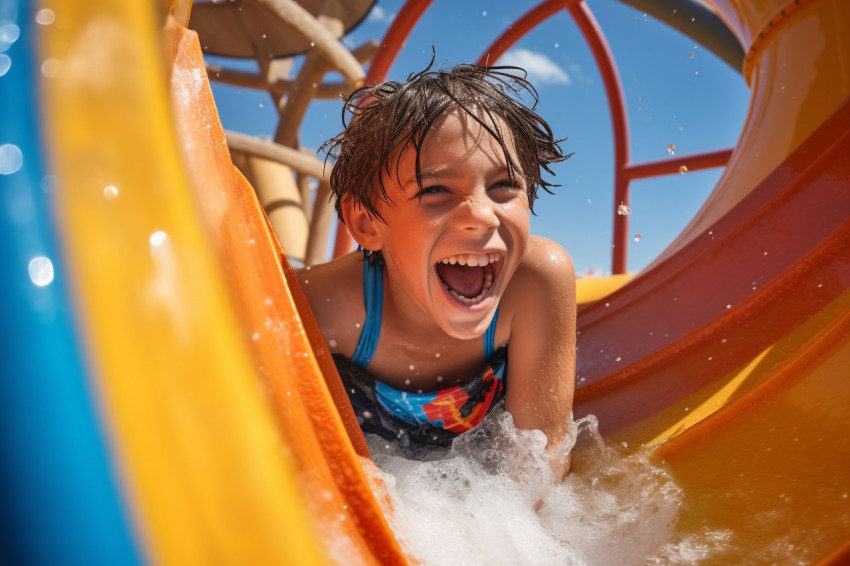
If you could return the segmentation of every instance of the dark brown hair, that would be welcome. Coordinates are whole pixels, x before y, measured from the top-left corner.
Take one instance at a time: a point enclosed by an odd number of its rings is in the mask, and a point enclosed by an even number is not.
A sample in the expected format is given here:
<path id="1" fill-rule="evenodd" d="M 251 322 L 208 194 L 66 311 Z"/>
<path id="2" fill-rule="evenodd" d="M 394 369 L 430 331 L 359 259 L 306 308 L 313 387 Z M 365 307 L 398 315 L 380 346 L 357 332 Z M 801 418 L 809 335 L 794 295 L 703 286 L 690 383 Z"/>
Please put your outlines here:
<path id="1" fill-rule="evenodd" d="M 397 150 L 409 145 L 416 150 L 416 178 L 421 190 L 420 152 L 426 136 L 434 122 L 450 108 L 460 108 L 482 126 L 502 147 L 510 175 L 519 172 L 525 180 L 532 212 L 539 186 L 551 193 L 550 187 L 556 186 L 541 177 L 542 170 L 553 175 L 549 165 L 566 159 L 558 145 L 563 139 L 554 139 L 550 126 L 535 111 L 539 94 L 526 78 L 524 70 L 516 67 L 486 67 L 467 64 L 458 65 L 449 70 L 432 71 L 433 60 L 424 71 L 410 75 L 404 83 L 390 81 L 356 90 L 345 102 L 342 113 L 344 131 L 324 143 L 320 149 L 336 160 L 330 179 L 331 188 L 336 197 L 336 207 L 341 219 L 341 203 L 349 198 L 376 217 L 381 218 L 376 206 L 376 197 L 389 202 L 383 174 L 391 175 L 391 158 Z M 518 163 L 510 156 L 500 124 L 504 124 L 513 142 Z M 524 92 L 532 98 L 530 107 L 517 100 Z"/>

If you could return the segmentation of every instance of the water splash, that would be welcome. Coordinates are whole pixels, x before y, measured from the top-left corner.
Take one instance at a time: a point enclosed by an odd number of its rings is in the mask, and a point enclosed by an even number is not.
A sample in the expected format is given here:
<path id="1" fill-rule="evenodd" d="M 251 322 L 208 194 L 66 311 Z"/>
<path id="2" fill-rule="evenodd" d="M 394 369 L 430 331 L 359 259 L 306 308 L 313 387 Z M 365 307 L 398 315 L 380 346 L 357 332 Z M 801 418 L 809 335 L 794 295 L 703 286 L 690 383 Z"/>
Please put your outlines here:
<path id="1" fill-rule="evenodd" d="M 620 203 L 618 206 L 617 210 L 617 214 L 623 216 L 627 216 L 631 214 L 631 210 L 629 206 L 624 203 Z"/>
<path id="2" fill-rule="evenodd" d="M 383 471 L 382 481 L 390 493 L 392 510 L 386 510 L 392 526 L 404 549 L 426 566 L 481 564 L 549 565 L 553 564 L 634 565 L 650 563 L 690 564 L 712 552 L 705 535 L 697 542 L 675 533 L 682 493 L 665 470 L 648 462 L 642 454 L 631 454 L 619 446 L 608 446 L 599 435 L 596 419 L 592 415 L 576 422 L 561 451 L 574 446 L 573 472 L 562 482 L 555 481 L 545 451 L 546 437 L 539 431 L 516 430 L 509 412 L 492 413 L 477 429 L 458 437 L 450 451 L 432 455 L 429 461 L 409 461 L 394 453 L 386 442 L 376 437 L 367 438 L 375 461 Z"/>

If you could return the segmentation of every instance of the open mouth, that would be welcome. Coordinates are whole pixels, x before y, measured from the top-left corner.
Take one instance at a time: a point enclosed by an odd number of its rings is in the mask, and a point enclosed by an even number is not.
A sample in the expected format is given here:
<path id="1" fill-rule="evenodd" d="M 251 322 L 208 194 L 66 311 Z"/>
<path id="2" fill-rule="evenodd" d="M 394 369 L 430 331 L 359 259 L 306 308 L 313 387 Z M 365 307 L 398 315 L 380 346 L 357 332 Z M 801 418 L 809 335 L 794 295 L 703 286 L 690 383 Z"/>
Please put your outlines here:
<path id="1" fill-rule="evenodd" d="M 495 252 L 485 254 L 462 254 L 442 259 L 435 265 L 435 270 L 443 285 L 453 297 L 465 304 L 476 304 L 485 298 L 488 294 L 498 273 L 497 266 L 501 256 Z"/>

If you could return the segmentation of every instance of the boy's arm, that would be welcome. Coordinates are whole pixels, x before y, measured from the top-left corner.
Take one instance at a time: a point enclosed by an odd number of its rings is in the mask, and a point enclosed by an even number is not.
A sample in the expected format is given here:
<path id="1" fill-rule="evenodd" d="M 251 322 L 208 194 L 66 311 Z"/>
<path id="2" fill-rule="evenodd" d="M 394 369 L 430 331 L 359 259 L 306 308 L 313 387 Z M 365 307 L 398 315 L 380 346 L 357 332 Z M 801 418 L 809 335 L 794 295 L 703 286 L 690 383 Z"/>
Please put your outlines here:
<path id="1" fill-rule="evenodd" d="M 571 419 L 575 377 L 576 298 L 574 268 L 569 255 L 557 244 L 546 239 L 532 237 L 526 257 L 514 276 L 516 302 L 513 311 L 508 356 L 508 382 L 507 405 L 518 428 L 542 430 L 548 437 L 547 451 L 554 457 L 553 466 L 557 474 L 563 476 L 569 472 L 570 455 L 555 453 L 567 433 L 567 420 Z"/>

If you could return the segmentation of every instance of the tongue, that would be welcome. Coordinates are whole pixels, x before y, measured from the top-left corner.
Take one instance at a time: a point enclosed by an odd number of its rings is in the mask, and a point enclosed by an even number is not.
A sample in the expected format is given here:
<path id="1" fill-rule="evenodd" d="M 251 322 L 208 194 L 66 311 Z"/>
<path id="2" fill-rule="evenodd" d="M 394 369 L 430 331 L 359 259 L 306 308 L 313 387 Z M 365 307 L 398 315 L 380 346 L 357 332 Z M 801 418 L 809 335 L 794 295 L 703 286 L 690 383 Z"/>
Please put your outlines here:
<path id="1" fill-rule="evenodd" d="M 452 265 L 448 264 L 438 263 L 436 267 L 438 275 L 444 283 L 456 293 L 467 298 L 472 298 L 478 296 L 482 291 L 484 284 L 484 269 L 480 267 L 463 266 L 458 264 Z"/>

